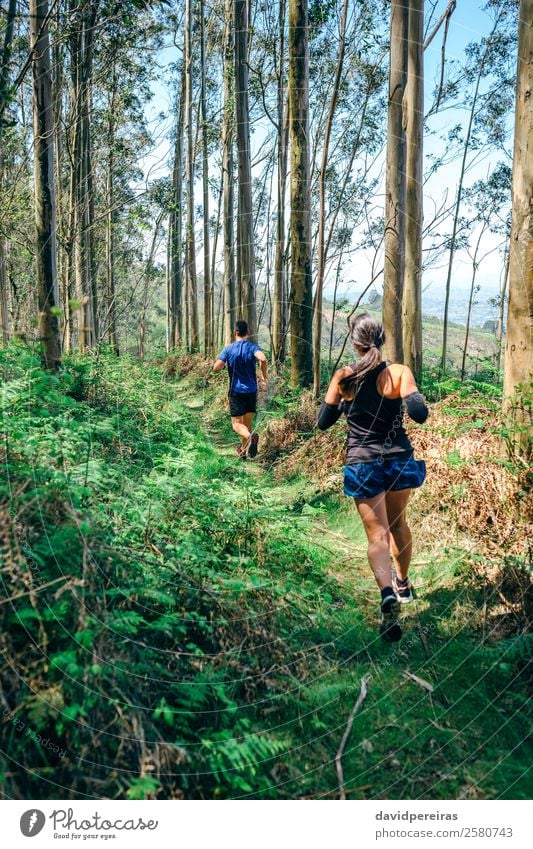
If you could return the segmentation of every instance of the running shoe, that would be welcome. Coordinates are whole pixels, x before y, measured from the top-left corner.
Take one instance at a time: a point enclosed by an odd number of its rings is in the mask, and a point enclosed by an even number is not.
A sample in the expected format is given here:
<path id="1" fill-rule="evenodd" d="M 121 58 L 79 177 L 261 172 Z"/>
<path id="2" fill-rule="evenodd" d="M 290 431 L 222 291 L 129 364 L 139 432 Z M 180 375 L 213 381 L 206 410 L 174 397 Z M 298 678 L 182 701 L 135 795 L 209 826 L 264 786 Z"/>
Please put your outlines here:
<path id="1" fill-rule="evenodd" d="M 257 432 L 253 432 L 251 435 L 247 451 L 247 455 L 249 458 L 253 458 L 257 455 L 258 449 L 259 436 Z"/>
<path id="2" fill-rule="evenodd" d="M 398 642 L 402 636 L 402 630 L 398 621 L 398 617 L 400 609 L 399 603 L 395 595 L 391 594 L 384 599 L 381 604 L 381 613 L 380 634 L 383 640 L 390 642 Z"/>
<path id="3" fill-rule="evenodd" d="M 394 569 L 392 571 L 392 585 L 396 594 L 397 600 L 401 603 L 409 603 L 413 601 L 414 597 L 412 586 L 408 577 L 404 579 L 400 579 L 397 575 Z"/>

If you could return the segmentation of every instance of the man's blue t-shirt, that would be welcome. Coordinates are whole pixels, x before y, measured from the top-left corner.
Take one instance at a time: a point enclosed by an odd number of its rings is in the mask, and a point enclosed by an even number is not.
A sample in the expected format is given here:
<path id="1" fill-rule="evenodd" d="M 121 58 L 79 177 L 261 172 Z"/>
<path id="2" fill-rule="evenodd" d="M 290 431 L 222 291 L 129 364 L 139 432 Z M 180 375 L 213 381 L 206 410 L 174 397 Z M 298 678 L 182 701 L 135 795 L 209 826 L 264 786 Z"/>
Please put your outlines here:
<path id="1" fill-rule="evenodd" d="M 255 353 L 261 350 L 258 345 L 247 340 L 238 340 L 224 348 L 218 358 L 227 364 L 228 371 L 230 382 L 230 392 L 239 394 L 242 393 L 251 393 L 257 391 L 256 365 L 257 361 L 255 357 Z"/>

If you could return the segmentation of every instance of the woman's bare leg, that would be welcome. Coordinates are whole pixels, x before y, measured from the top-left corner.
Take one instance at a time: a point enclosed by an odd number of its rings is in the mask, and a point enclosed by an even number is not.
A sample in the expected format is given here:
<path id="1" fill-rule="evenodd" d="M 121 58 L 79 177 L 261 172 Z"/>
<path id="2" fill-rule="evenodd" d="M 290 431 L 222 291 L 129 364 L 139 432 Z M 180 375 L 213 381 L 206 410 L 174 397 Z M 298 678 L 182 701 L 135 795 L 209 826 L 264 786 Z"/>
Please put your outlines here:
<path id="1" fill-rule="evenodd" d="M 385 493 L 383 492 L 372 498 L 366 499 L 355 499 L 358 511 L 363 522 L 368 541 L 367 557 L 379 588 L 383 589 L 391 586 L 390 555 L 390 538 L 386 505 Z"/>
<path id="2" fill-rule="evenodd" d="M 386 492 L 385 499 L 386 509 L 390 534 L 392 556 L 397 575 L 401 579 L 406 579 L 412 555 L 412 535 L 406 520 L 406 508 L 412 489 L 403 490 Z"/>

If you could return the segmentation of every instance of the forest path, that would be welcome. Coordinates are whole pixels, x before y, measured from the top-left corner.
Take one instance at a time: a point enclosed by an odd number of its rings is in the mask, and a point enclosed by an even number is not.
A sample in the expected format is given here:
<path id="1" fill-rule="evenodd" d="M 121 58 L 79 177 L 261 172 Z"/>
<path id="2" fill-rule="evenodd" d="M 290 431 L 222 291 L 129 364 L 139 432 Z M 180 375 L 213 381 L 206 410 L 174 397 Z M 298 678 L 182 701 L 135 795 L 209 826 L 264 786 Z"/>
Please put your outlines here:
<path id="1" fill-rule="evenodd" d="M 253 538 L 276 541 L 264 561 L 244 561 L 242 581 L 250 579 L 259 568 L 262 580 L 285 600 L 288 586 L 301 619 L 294 624 L 293 648 L 307 658 L 307 671 L 295 683 L 298 694 L 292 714 L 289 707 L 267 714 L 271 728 L 292 720 L 298 727 L 298 746 L 314 754 L 304 757 L 295 794 L 335 795 L 334 758 L 348 718 L 364 677 L 368 682 L 368 697 L 356 719 L 344 758 L 345 775 L 351 789 L 349 798 L 491 798 L 511 792 L 523 765 L 504 762 L 522 741 L 521 694 L 511 692 L 512 667 L 502 670 L 498 653 L 490 645 L 491 623 L 479 624 L 490 590 L 471 581 L 467 552 L 452 526 L 443 530 L 442 540 L 429 543 L 417 534 L 416 503 L 409 512 L 416 541 L 412 578 L 418 597 L 400 611 L 404 637 L 398 644 L 384 644 L 379 635 L 379 595 L 366 556 L 366 538 L 354 504 L 339 492 L 325 492 L 305 476 L 285 478 L 255 461 L 239 462 L 235 454 L 236 437 L 218 391 L 197 389 L 199 382 L 188 376 L 175 385 L 179 407 L 197 422 L 199 442 L 207 445 L 239 472 L 229 484 L 241 502 L 252 504 Z M 259 414 L 257 427 L 261 435 L 267 416 Z M 496 775 L 493 764 L 503 765 Z"/>
<path id="2" fill-rule="evenodd" d="M 254 420 L 254 427 L 260 435 L 258 460 L 240 461 L 236 455 L 237 438 L 231 427 L 229 415 L 213 412 L 204 393 L 200 392 L 192 399 L 189 383 L 178 384 L 177 397 L 181 400 L 186 410 L 196 417 L 208 441 L 224 457 L 236 465 L 243 474 L 243 486 L 247 486 L 253 498 L 254 492 L 261 501 L 285 514 L 289 513 L 297 522 L 300 515 L 304 513 L 310 541 L 330 555 L 329 573 L 350 591 L 363 590 L 365 596 L 375 601 L 376 592 L 374 580 L 366 556 L 366 538 L 354 504 L 339 493 L 325 497 L 310 481 L 303 478 L 285 478 L 272 474 L 272 470 L 260 463 L 261 437 L 266 418 L 264 411 L 260 410 Z"/>

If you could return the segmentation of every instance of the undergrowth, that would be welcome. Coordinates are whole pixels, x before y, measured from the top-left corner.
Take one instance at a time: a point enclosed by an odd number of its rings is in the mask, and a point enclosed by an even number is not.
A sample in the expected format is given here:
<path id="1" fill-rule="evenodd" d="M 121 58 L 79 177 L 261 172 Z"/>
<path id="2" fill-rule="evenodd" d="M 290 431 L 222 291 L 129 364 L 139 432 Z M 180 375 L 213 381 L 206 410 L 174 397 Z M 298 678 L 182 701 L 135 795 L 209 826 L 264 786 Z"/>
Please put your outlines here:
<path id="1" fill-rule="evenodd" d="M 511 561 L 492 583 L 464 553 L 443 552 L 438 569 L 415 562 L 415 573 L 424 590 L 400 647 L 383 646 L 376 634 L 375 590 L 365 565 L 359 527 L 346 521 L 346 505 L 298 472 L 276 484 L 268 471 L 255 477 L 226 457 L 206 435 L 204 413 L 189 410 L 186 402 L 208 384 L 210 399 L 225 392 L 200 359 L 167 365 L 143 364 L 107 352 L 68 359 L 60 375 L 45 374 L 33 352 L 15 344 L 1 350 L 2 479 L 0 485 L 1 621 L 3 794 L 19 798 L 109 797 L 130 798 L 286 798 L 335 795 L 334 755 L 363 675 L 371 675 L 368 694 L 344 758 L 349 798 L 391 798 L 525 795 L 526 750 L 507 758 L 523 739 L 530 643 L 511 571 L 523 574 L 523 560 Z M 301 416 L 301 394 L 280 388 L 271 421 Z M 497 605 L 513 605 L 513 627 L 502 629 Z M 300 451 L 308 436 L 302 429 L 296 447 L 284 446 L 288 458 Z M 431 684 L 429 691 L 404 674 L 410 671 Z M 347 551 L 338 554 L 341 530 Z M 521 589 L 529 600 L 526 575 Z"/>

